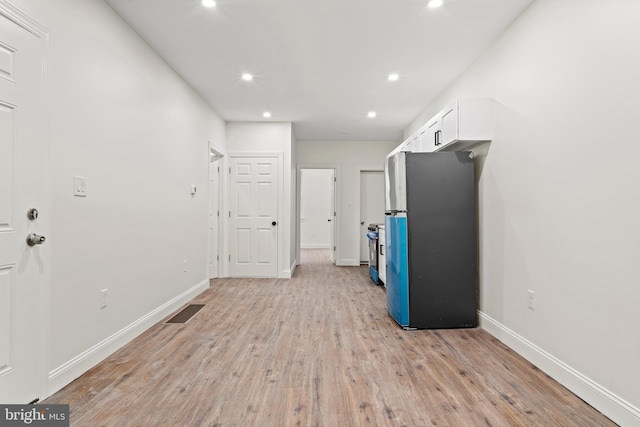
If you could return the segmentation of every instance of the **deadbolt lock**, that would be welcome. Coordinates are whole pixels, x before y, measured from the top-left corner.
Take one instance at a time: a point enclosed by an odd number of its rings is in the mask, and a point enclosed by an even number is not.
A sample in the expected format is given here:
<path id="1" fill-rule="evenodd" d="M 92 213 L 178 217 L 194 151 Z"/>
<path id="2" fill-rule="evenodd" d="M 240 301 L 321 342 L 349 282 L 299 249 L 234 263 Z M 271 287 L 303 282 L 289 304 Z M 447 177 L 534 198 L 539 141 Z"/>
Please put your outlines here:
<path id="1" fill-rule="evenodd" d="M 38 214 L 39 214 L 38 210 L 34 208 L 32 208 L 27 211 L 27 216 L 29 220 L 35 220 L 38 218 Z"/>

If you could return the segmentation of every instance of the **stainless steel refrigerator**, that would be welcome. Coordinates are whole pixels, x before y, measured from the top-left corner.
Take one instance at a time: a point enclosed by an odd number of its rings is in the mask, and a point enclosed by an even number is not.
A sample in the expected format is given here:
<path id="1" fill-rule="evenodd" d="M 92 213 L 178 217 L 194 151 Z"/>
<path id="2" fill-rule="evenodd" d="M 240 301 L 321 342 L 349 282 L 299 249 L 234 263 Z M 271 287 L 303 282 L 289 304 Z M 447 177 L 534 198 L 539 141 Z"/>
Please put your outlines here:
<path id="1" fill-rule="evenodd" d="M 470 152 L 447 152 L 425 153 L 399 152 L 388 157 L 385 164 L 386 228 L 386 276 L 387 308 L 394 320 L 405 329 L 423 329 L 477 327 L 478 323 L 478 292 L 476 196 L 475 192 L 474 161 Z"/>

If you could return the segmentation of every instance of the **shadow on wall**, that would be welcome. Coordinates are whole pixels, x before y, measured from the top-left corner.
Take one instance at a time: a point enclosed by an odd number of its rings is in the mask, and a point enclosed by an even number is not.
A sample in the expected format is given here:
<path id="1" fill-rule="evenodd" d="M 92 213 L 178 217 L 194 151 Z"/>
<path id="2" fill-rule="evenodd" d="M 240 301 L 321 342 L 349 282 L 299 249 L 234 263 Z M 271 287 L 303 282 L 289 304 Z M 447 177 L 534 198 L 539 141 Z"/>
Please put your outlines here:
<path id="1" fill-rule="evenodd" d="M 518 265 L 519 270 L 526 272 L 526 259 L 521 252 L 506 254 L 506 247 L 515 248 L 520 247 L 508 214 L 509 208 L 505 203 L 503 195 L 505 184 L 510 187 L 513 183 L 501 176 L 507 173 L 511 176 L 515 173 L 530 174 L 533 166 L 528 164 L 527 156 L 523 153 L 520 164 L 507 163 L 506 158 L 513 158 L 513 150 L 521 150 L 522 144 L 537 143 L 536 130 L 531 122 L 508 107 L 496 102 L 494 106 L 495 110 L 496 124 L 493 141 L 477 144 L 469 150 L 474 154 L 476 183 L 478 228 L 479 304 L 480 312 L 491 313 L 491 317 L 500 322 L 504 322 L 504 308 L 505 294 L 509 286 L 509 277 L 504 267 L 506 258 L 510 258 L 511 265 Z M 522 194 L 524 198 L 530 200 L 531 194 Z M 525 277 L 531 278 L 531 274 L 525 273 Z M 520 282 L 519 287 L 529 285 Z M 485 301 L 493 305 L 485 307 Z M 529 130 L 523 133 L 523 129 Z"/>

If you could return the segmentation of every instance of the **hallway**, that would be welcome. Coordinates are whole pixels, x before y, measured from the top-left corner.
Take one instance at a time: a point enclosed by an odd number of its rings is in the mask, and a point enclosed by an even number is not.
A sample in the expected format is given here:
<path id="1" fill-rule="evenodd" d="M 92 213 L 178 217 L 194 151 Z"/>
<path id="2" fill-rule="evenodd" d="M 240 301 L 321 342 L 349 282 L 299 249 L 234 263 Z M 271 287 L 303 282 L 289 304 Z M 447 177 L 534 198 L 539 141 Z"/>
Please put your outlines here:
<path id="1" fill-rule="evenodd" d="M 366 267 L 334 267 L 329 261 L 328 250 L 302 250 L 302 262 L 292 279 L 216 279 L 210 288 L 191 302 L 207 305 L 186 324 L 159 323 L 45 402 L 71 404 L 71 425 L 76 426 L 383 426 L 535 426 L 612 426 L 616 425 L 481 329 L 417 331 L 407 332 L 400 329 L 386 313 L 384 289 L 370 282 Z"/>

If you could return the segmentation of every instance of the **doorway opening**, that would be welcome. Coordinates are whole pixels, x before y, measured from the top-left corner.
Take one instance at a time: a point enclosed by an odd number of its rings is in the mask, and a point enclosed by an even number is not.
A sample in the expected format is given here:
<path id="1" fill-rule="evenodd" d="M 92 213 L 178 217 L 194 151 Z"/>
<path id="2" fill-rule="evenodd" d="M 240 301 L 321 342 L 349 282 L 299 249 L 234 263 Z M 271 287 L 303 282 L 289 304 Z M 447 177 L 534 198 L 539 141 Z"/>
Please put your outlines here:
<path id="1" fill-rule="evenodd" d="M 360 170 L 360 234 L 360 264 L 367 264 L 369 259 L 369 242 L 366 236 L 369 224 L 383 224 L 384 220 L 385 200 L 384 196 L 385 184 L 383 171 L 376 171 Z"/>
<path id="2" fill-rule="evenodd" d="M 298 265 L 301 261 L 300 250 L 313 250 L 320 251 L 328 257 L 332 263 L 336 264 L 337 242 L 336 174 L 336 168 L 310 168 L 304 167 L 299 169 L 298 182 Z"/>

